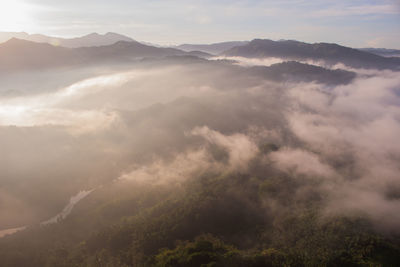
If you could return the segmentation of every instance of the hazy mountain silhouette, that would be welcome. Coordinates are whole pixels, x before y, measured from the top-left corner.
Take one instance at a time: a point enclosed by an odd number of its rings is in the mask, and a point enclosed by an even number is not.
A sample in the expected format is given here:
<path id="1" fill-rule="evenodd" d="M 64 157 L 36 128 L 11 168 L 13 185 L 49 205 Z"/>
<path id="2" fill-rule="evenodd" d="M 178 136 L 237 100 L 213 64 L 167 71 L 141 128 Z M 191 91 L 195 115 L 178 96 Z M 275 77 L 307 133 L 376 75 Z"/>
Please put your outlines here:
<path id="1" fill-rule="evenodd" d="M 177 48 L 181 50 L 189 52 L 190 51 L 200 51 L 216 55 L 234 47 L 239 46 L 245 45 L 249 43 L 248 41 L 233 41 L 229 42 L 225 42 L 209 44 L 183 44 L 176 47 Z"/>
<path id="2" fill-rule="evenodd" d="M 329 43 L 318 43 L 310 44 L 292 40 L 274 41 L 266 39 L 255 39 L 246 45 L 234 47 L 224 52 L 223 55 L 228 56 L 238 56 L 252 58 L 258 58 L 275 57 L 293 60 L 322 60 L 329 64 L 343 63 L 349 66 L 359 68 L 396 69 L 400 67 L 400 59 L 394 58 L 387 58 L 366 52 L 351 48 Z"/>
<path id="3" fill-rule="evenodd" d="M 159 57 L 177 55 L 189 55 L 191 54 L 180 50 L 172 48 L 162 48 L 149 46 L 136 42 L 132 42 L 120 41 L 112 45 L 91 47 L 71 48 L 58 47 L 45 43 L 38 43 L 14 38 L 0 45 L 0 70 L 9 71 L 27 69 L 37 69 L 53 67 L 70 66 L 107 63 L 120 62 L 118 63 L 128 62 L 133 59 L 147 57 Z"/>
<path id="4" fill-rule="evenodd" d="M 92 64 L 125 63 L 139 58 L 150 57 L 158 58 L 168 56 L 194 56 L 206 58 L 212 55 L 199 51 L 186 52 L 175 48 L 156 47 L 147 45 L 134 41 L 119 41 L 111 45 L 82 47 L 76 48 L 69 48 L 14 38 L 0 45 L 0 70 L 5 71 L 12 71 L 26 69 L 41 69 L 53 67 L 85 66 Z M 310 44 L 293 41 L 254 40 L 246 45 L 233 47 L 222 54 L 229 56 L 256 57 L 278 57 L 290 60 L 322 60 L 329 64 L 343 63 L 352 67 L 390 69 L 395 69 L 400 67 L 400 58 L 387 58 L 354 49 L 333 44 L 322 43 L 314 44 Z M 312 72 L 319 73 L 320 70 L 308 64 L 306 72 L 310 73 Z M 304 67 L 294 63 L 290 63 L 290 68 L 300 69 L 304 69 Z M 96 34 L 86 35 L 94 40 L 100 36 Z M 109 36 L 115 36 L 110 33 Z"/>
<path id="5" fill-rule="evenodd" d="M 187 54 L 193 56 L 203 58 L 208 58 L 213 57 L 213 55 L 209 53 L 201 51 L 199 51 L 193 50 L 195 51 L 191 51 L 187 52 Z"/>
<path id="6" fill-rule="evenodd" d="M 29 34 L 25 32 L 0 32 L 0 43 L 6 42 L 7 41 L 13 38 L 24 39 L 24 40 L 29 37 Z"/>
<path id="7" fill-rule="evenodd" d="M 0 70 L 5 71 L 23 69 L 33 69 L 66 65 L 72 64 L 82 60 L 76 51 L 66 48 L 53 46 L 46 43 L 39 43 L 13 38 L 12 39 L 0 45 Z"/>
<path id="8" fill-rule="evenodd" d="M 400 50 L 396 49 L 377 48 L 376 48 L 363 48 L 359 49 L 359 50 L 367 52 L 381 56 L 388 57 L 400 57 Z"/>
<path id="9" fill-rule="evenodd" d="M 94 46 L 101 46 L 110 45 L 115 43 L 119 41 L 124 41 L 131 42 L 136 41 L 131 38 L 126 36 L 115 33 L 109 32 L 103 35 L 96 33 L 92 33 L 81 37 L 71 38 L 63 38 L 48 36 L 40 34 L 28 34 L 24 32 L 17 33 L 11 32 L 0 32 L 0 42 L 7 41 L 12 38 L 16 38 L 35 42 L 44 43 L 48 43 L 57 46 L 61 46 L 69 48 L 87 47 Z"/>
<path id="10" fill-rule="evenodd" d="M 286 62 L 274 64 L 268 67 L 262 66 L 257 66 L 251 67 L 247 69 L 247 73 L 251 75 L 261 76 L 262 77 L 269 80 L 280 81 L 305 82 L 314 82 L 337 85 L 338 84 L 348 84 L 356 77 L 356 73 L 338 69 L 332 70 L 312 65 L 300 63 L 295 61 Z"/>
<path id="11" fill-rule="evenodd" d="M 148 57 L 160 57 L 174 55 L 183 55 L 188 54 L 181 50 L 170 48 L 153 47 L 153 46 L 146 45 L 136 42 L 119 41 L 116 43 L 111 45 L 95 47 L 88 47 L 76 48 L 75 51 L 78 51 L 80 54 L 87 55 L 87 57 L 92 59 L 101 61 L 105 59 L 116 60 L 127 60 L 135 58 Z"/>

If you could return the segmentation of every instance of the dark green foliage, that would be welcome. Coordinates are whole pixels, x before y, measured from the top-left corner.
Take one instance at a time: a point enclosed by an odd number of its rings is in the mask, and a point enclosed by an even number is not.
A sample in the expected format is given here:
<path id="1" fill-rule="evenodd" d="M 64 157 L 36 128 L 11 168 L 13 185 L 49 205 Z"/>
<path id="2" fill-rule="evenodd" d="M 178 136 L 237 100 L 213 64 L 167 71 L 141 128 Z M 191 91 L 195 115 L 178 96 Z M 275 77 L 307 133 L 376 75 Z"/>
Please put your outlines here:
<path id="1" fill-rule="evenodd" d="M 96 191 L 80 203 L 68 218 L 54 225 L 34 227 L 0 240 L 0 266 L 36 267 L 51 266 L 107 266 L 111 267 L 142 266 L 400 266 L 400 240 L 386 238 L 375 231 L 366 219 L 322 215 L 324 198 L 316 192 L 303 189 L 315 180 L 289 176 L 254 161 L 246 173 L 206 173 L 179 183 L 153 185 L 136 182 L 113 183 Z M 274 150 L 275 146 L 267 145 L 267 150 Z"/>
<path id="2" fill-rule="evenodd" d="M 260 252 L 248 251 L 241 251 L 231 246 L 227 245 L 220 240 L 210 235 L 205 235 L 196 238 L 194 242 L 188 242 L 180 243 L 175 249 L 163 249 L 155 258 L 155 266 L 164 267 L 170 267 L 177 266 L 184 267 L 207 266 L 258 266 L 286 266 L 286 256 L 282 253 L 274 249 L 268 249 Z"/>

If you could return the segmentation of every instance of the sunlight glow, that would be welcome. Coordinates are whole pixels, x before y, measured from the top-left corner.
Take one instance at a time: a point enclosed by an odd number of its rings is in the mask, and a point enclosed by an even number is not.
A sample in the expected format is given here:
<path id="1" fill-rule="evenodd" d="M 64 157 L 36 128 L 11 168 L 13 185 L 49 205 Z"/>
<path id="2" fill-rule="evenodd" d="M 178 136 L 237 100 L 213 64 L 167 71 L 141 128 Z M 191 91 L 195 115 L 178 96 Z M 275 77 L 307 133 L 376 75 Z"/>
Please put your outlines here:
<path id="1" fill-rule="evenodd" d="M 32 11 L 32 6 L 20 0 L 1 0 L 0 17 L 0 23 L 1 31 L 23 31 L 28 29 L 32 27 L 33 20 L 31 15 Z"/>

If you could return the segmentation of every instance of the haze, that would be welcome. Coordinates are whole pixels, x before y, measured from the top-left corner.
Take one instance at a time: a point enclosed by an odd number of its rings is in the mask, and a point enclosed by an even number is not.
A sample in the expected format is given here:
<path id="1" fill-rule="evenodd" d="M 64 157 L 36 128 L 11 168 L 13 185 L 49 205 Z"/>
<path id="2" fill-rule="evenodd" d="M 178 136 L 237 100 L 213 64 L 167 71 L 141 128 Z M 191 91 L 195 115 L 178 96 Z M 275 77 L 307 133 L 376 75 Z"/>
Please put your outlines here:
<path id="1" fill-rule="evenodd" d="M 398 2 L 386 1 L 324 1 L 202 1 L 198 3 L 187 1 L 61 1 L 25 1 L 9 1 L 0 12 L 0 89 L 0 266 L 30 267 L 55 266 L 106 266 L 110 267 L 155 266 L 400 266 L 400 57 L 398 29 L 399 15 Z"/>

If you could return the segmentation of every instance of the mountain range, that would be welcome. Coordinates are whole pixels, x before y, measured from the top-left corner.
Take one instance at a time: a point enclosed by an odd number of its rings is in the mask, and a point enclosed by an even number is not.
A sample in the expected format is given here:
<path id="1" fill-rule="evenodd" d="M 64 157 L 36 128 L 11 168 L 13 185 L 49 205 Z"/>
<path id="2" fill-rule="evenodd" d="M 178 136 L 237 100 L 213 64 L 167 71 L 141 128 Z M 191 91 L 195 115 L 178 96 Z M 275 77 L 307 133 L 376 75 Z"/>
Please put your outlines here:
<path id="1" fill-rule="evenodd" d="M 392 57 L 386 57 L 365 51 L 330 43 L 316 43 L 312 44 L 290 40 L 273 41 L 266 39 L 255 39 L 249 42 L 228 42 L 205 45 L 183 45 L 175 47 L 157 47 L 141 43 L 125 36 L 113 33 L 109 33 L 102 35 L 95 33 L 78 38 L 68 39 L 57 38 L 53 40 L 52 37 L 41 35 L 28 35 L 24 33 L 19 34 L 26 39 L 13 38 L 0 44 L 0 70 L 7 71 L 26 69 L 37 69 L 108 63 L 125 63 L 139 58 L 150 57 L 181 56 L 192 56 L 208 58 L 215 54 L 230 57 L 261 58 L 280 58 L 286 61 L 297 61 L 309 63 L 320 62 L 333 66 L 339 63 L 355 68 L 400 69 L 400 58 Z M 55 40 L 58 45 L 50 44 Z"/>
<path id="2" fill-rule="evenodd" d="M 209 44 L 183 44 L 175 47 L 181 50 L 189 52 L 192 51 L 201 51 L 207 53 L 216 55 L 220 54 L 225 51 L 237 46 L 241 46 L 246 45 L 250 42 L 246 41 L 233 41 L 229 42 L 225 42 Z"/>
<path id="3" fill-rule="evenodd" d="M 388 57 L 400 57 L 400 50 L 396 49 L 377 48 L 376 48 L 363 48 L 359 49 L 359 50 L 367 52 L 381 56 Z"/>
<path id="4" fill-rule="evenodd" d="M 53 67 L 64 67 L 117 62 L 120 63 L 128 62 L 134 59 L 146 57 L 159 57 L 177 55 L 201 55 L 205 53 L 189 53 L 173 48 L 164 48 L 148 46 L 135 41 L 128 42 L 126 41 L 119 41 L 111 45 L 75 48 L 68 48 L 55 46 L 45 43 L 39 43 L 13 38 L 12 39 L 0 45 L 0 70 L 5 71 L 12 71 L 26 69 L 41 69 Z"/>
<path id="5" fill-rule="evenodd" d="M 119 41 L 124 41 L 131 42 L 136 41 L 131 38 L 120 34 L 109 32 L 105 34 L 92 33 L 81 37 L 71 38 L 65 38 L 55 37 L 39 34 L 30 34 L 23 32 L 0 32 L 0 42 L 5 42 L 13 38 L 16 38 L 29 41 L 41 43 L 46 43 L 51 44 L 55 46 L 60 46 L 69 48 L 73 48 L 94 46 L 98 46 L 111 45 Z"/>
<path id="6" fill-rule="evenodd" d="M 400 65 L 400 58 L 387 58 L 356 49 L 347 47 L 332 43 L 316 43 L 312 44 L 290 40 L 274 41 L 266 39 L 255 39 L 246 45 L 234 47 L 222 53 L 224 56 L 237 56 L 251 58 L 266 58 L 270 57 L 281 58 L 289 60 L 298 60 L 305 61 L 309 60 L 316 61 L 323 61 L 328 64 L 333 65 L 341 63 L 351 67 L 360 68 L 396 69 L 398 69 Z"/>

